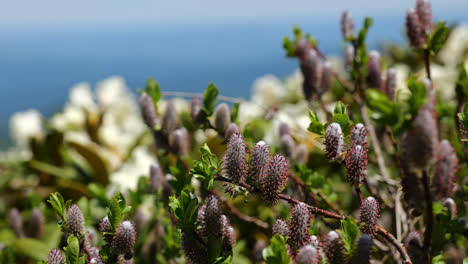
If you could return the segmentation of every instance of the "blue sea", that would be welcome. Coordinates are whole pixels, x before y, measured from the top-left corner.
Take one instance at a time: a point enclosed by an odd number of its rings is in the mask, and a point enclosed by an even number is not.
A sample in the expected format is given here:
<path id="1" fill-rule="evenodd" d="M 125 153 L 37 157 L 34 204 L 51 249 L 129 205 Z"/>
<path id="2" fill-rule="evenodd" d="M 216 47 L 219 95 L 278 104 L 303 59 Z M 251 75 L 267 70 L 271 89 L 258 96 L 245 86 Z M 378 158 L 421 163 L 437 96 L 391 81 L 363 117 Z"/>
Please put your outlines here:
<path id="1" fill-rule="evenodd" d="M 147 25 L 65 26 L 61 25 L 0 27 L 0 147 L 6 147 L 10 144 L 8 132 L 8 119 L 15 112 L 35 108 L 46 116 L 50 116 L 62 108 L 68 96 L 69 90 L 76 83 L 85 81 L 93 85 L 98 81 L 113 75 L 122 76 L 132 90 L 143 87 L 148 76 L 155 78 L 166 91 L 202 92 L 209 82 L 213 81 L 220 89 L 222 94 L 228 96 L 249 98 L 251 86 L 255 79 L 266 74 L 273 74 L 281 78 L 294 72 L 297 67 L 297 60 L 286 58 L 282 45 L 282 36 L 291 36 L 292 24 L 298 24 L 304 31 L 309 32 L 319 40 L 319 46 L 327 55 L 340 55 L 343 48 L 337 17 L 329 20 L 316 21 L 309 19 L 285 19 L 281 21 L 264 21 L 218 24 L 196 23 L 191 24 Z M 398 17 L 375 19 L 375 26 L 370 30 L 369 43 L 370 48 L 378 48 L 379 44 L 387 42 L 404 43 L 404 16 Z"/>

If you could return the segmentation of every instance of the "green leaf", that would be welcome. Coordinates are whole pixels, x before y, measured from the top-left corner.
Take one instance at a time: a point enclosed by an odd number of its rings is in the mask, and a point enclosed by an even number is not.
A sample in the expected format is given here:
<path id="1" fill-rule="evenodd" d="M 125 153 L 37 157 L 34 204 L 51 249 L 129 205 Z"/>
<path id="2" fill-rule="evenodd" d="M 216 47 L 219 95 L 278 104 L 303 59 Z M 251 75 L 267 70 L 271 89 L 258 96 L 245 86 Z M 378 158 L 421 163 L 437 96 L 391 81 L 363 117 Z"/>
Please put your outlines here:
<path id="1" fill-rule="evenodd" d="M 94 145 L 88 144 L 83 144 L 76 142 L 69 142 L 68 144 L 70 148 L 74 150 L 84 158 L 92 169 L 94 173 L 95 181 L 99 183 L 104 186 L 107 186 L 110 182 L 110 168 L 109 170 L 110 165 L 107 159 L 99 153 L 98 149 Z"/>
<path id="2" fill-rule="evenodd" d="M 162 97 L 161 90 L 160 86 L 158 82 L 152 78 L 148 78 L 147 81 L 145 89 L 146 93 L 151 97 L 155 105 Z"/>
<path id="3" fill-rule="evenodd" d="M 361 30 L 359 32 L 357 40 L 357 46 L 360 47 L 364 45 L 365 43 L 365 41 L 368 31 L 373 24 L 373 19 L 369 17 L 366 17 L 364 20 L 363 26 Z"/>
<path id="4" fill-rule="evenodd" d="M 15 240 L 14 245 L 15 250 L 18 255 L 24 255 L 32 258 L 36 260 L 44 259 L 47 258 L 48 253 L 49 249 L 47 245 L 41 241 L 35 239 L 29 238 L 23 238 Z"/>
<path id="5" fill-rule="evenodd" d="M 428 49 L 433 55 L 437 54 L 440 49 L 441 49 L 448 38 L 449 34 L 449 29 L 445 22 L 438 22 L 437 26 L 435 28 L 430 36 L 428 36 Z"/>
<path id="6" fill-rule="evenodd" d="M 107 211 L 107 216 L 112 230 L 114 233 L 117 228 L 123 217 L 122 216 L 121 202 L 115 197 L 113 197 L 106 211 Z"/>
<path id="7" fill-rule="evenodd" d="M 308 131 L 309 131 L 318 135 L 323 136 L 325 135 L 325 127 L 320 121 L 316 112 L 309 112 L 309 117 L 311 121 L 310 126 L 309 124 Z"/>
<path id="8" fill-rule="evenodd" d="M 333 113 L 336 114 L 346 114 L 346 106 L 340 101 L 338 101 L 335 106 Z"/>
<path id="9" fill-rule="evenodd" d="M 408 100 L 408 104 L 409 110 L 412 116 L 416 116 L 417 113 L 422 105 L 424 105 L 427 101 L 427 93 L 425 84 L 423 82 L 416 80 L 418 79 L 414 76 L 413 76 L 408 79 L 408 87 L 411 93 L 411 94 Z"/>
<path id="10" fill-rule="evenodd" d="M 214 177 L 219 171 L 220 163 L 217 158 L 216 155 L 212 154 L 208 146 L 206 144 L 200 148 L 200 152 L 201 156 L 199 161 L 195 160 L 193 162 L 193 167 L 190 171 L 189 174 L 203 182 L 205 182 L 207 190 L 211 189 L 214 182 Z"/>
<path id="11" fill-rule="evenodd" d="M 198 206 L 199 206 L 197 198 L 192 194 L 187 191 L 182 191 L 179 197 L 171 196 L 169 206 L 172 212 L 178 221 L 178 228 L 184 229 L 195 230 L 197 226 Z"/>
<path id="12" fill-rule="evenodd" d="M 270 245 L 267 247 L 263 249 L 262 255 L 264 259 L 267 264 L 290 264 L 291 260 L 287 252 L 286 243 L 286 238 L 285 238 L 279 234 L 275 234 L 271 239 L 270 241 Z"/>
<path id="13" fill-rule="evenodd" d="M 215 85 L 214 83 L 210 83 L 206 89 L 203 96 L 203 109 L 205 112 L 207 116 L 211 116 L 212 113 L 215 105 L 216 105 L 217 98 L 219 94 L 219 90 L 218 89 Z"/>
<path id="14" fill-rule="evenodd" d="M 54 209 L 56 213 L 62 221 L 63 222 L 65 222 L 66 218 L 65 220 L 66 209 L 63 197 L 57 192 L 51 194 L 48 201 L 52 206 Z"/>
<path id="15" fill-rule="evenodd" d="M 237 102 L 233 104 L 231 111 L 231 119 L 233 123 L 236 123 L 237 122 L 239 110 L 240 104 L 241 103 Z"/>
<path id="16" fill-rule="evenodd" d="M 77 238 L 72 235 L 70 235 L 67 240 L 67 245 L 64 249 L 66 255 L 67 263 L 68 264 L 77 264 L 79 257 L 80 250 L 78 237 Z"/>
<path id="17" fill-rule="evenodd" d="M 191 188 L 191 179 L 192 175 L 189 173 L 187 173 L 186 169 L 182 163 L 183 162 L 178 162 L 176 166 L 172 166 L 168 169 L 173 177 L 174 175 L 174 179 L 170 180 L 169 182 L 171 185 L 175 190 L 175 194 L 178 195 L 182 192 L 181 191 L 187 188 Z"/>
<path id="18" fill-rule="evenodd" d="M 347 256 L 351 256 L 354 251 L 356 244 L 357 239 L 360 234 L 360 231 L 357 223 L 350 217 L 345 220 L 341 220 L 341 222 L 342 230 L 338 230 L 338 232 L 342 236 L 345 246 Z"/>
<path id="19" fill-rule="evenodd" d="M 367 89 L 365 92 L 365 100 L 368 107 L 372 112 L 371 116 L 373 119 L 381 124 L 392 126 L 396 125 L 399 121 L 399 111 L 395 104 L 382 92 L 378 90 L 374 89 Z"/>
<path id="20" fill-rule="evenodd" d="M 295 45 L 287 36 L 283 37 L 283 48 L 284 48 L 286 52 L 286 56 L 289 57 L 295 57 L 296 55 L 296 49 Z"/>
<path id="21" fill-rule="evenodd" d="M 15 262 L 15 256 L 14 252 L 12 248 L 7 246 L 7 247 L 2 248 L 0 251 L 0 263 L 9 264 L 14 264 Z M 45 264 L 47 264 L 46 262 Z"/>
<path id="22" fill-rule="evenodd" d="M 342 130 L 345 135 L 348 135 L 350 131 L 351 125 L 352 127 L 352 123 L 350 120 L 348 115 L 346 114 L 334 114 L 332 118 L 332 122 L 337 123 L 340 125 Z"/>

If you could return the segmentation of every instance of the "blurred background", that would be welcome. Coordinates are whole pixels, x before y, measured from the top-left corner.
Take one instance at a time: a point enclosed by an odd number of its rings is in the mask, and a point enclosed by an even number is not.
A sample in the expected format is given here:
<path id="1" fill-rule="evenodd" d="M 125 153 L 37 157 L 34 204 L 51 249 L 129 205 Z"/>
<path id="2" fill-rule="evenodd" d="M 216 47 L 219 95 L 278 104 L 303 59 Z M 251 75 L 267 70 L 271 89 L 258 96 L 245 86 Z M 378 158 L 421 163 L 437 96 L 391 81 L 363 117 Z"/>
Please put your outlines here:
<path id="1" fill-rule="evenodd" d="M 402 43 L 406 42 L 404 27 L 406 9 L 414 5 L 414 1 L 397 0 L 391 1 L 358 0 L 298 1 L 251 0 L 223 1 L 156 1 L 144 0 L 136 2 L 121 0 L 84 0 L 72 3 L 56 0 L 43 1 L 1 1 L 0 6 L 0 135 L 0 149 L 8 148 L 11 144 L 8 128 L 8 120 L 13 113 L 33 108 L 37 109 L 45 116 L 50 116 L 62 108 L 73 85 L 85 81 L 93 87 L 100 80 L 116 75 L 124 78 L 128 87 L 133 91 L 144 86 L 147 77 L 154 77 L 165 91 L 202 92 L 210 81 L 214 82 L 225 96 L 249 98 L 252 84 L 256 78 L 266 74 L 274 74 L 280 78 L 294 72 L 298 62 L 286 58 L 282 46 L 282 36 L 291 35 L 292 24 L 297 24 L 306 32 L 310 32 L 319 41 L 319 46 L 327 55 L 341 54 L 342 46 L 339 22 L 341 11 L 350 9 L 359 29 L 364 15 L 374 16 L 374 23 L 369 36 L 371 48 L 378 48 L 380 44 L 391 42 Z M 454 24 L 467 22 L 468 0 L 432 0 L 434 16 Z"/>

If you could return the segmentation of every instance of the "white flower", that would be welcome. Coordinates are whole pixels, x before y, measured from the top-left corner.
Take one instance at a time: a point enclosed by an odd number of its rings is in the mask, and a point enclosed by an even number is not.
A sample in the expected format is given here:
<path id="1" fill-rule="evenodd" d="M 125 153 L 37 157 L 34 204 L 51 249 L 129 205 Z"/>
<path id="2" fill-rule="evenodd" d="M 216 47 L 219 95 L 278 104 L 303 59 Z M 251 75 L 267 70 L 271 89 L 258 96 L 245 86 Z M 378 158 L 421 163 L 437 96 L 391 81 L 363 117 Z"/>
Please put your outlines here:
<path id="1" fill-rule="evenodd" d="M 74 106 L 86 108 L 86 109 L 91 110 L 96 108 L 96 103 L 94 102 L 93 95 L 90 88 L 89 84 L 85 82 L 83 82 L 75 85 L 71 88 L 69 96 L 69 104 L 73 105 Z"/>
<path id="2" fill-rule="evenodd" d="M 458 64 L 464 60 L 464 56 L 463 56 L 468 49 L 468 25 L 464 25 L 457 27 L 453 30 L 445 44 L 442 48 L 439 53 L 439 57 L 443 63 L 452 67 L 456 67 Z"/>
<path id="3" fill-rule="evenodd" d="M 458 71 L 456 68 L 448 67 L 444 67 L 435 64 L 431 64 L 431 75 L 434 88 L 439 92 L 443 100 L 449 100 L 453 99 L 455 95 L 455 91 L 454 87 L 458 77 Z"/>
<path id="4" fill-rule="evenodd" d="M 27 111 L 15 113 L 10 119 L 10 132 L 11 136 L 18 146 L 23 147 L 27 146 L 30 138 L 35 137 L 42 137 L 44 133 L 42 125 L 42 115 L 36 110 L 32 109 Z"/>
<path id="5" fill-rule="evenodd" d="M 252 99 L 255 103 L 269 107 L 279 104 L 286 94 L 286 90 L 282 83 L 279 79 L 272 75 L 266 75 L 254 81 L 253 88 L 253 94 Z"/>
<path id="6" fill-rule="evenodd" d="M 86 116 L 84 110 L 80 107 L 72 105 L 67 105 L 65 108 L 63 113 L 58 113 L 53 116 L 51 120 L 51 123 L 54 128 L 60 131 L 73 130 L 78 130 L 84 127 L 86 120 Z"/>
<path id="7" fill-rule="evenodd" d="M 106 107 L 113 104 L 121 101 L 122 97 L 127 97 L 128 93 L 125 82 L 123 78 L 118 76 L 113 76 L 101 81 L 96 84 L 96 93 L 98 101 L 100 105 Z"/>
<path id="8" fill-rule="evenodd" d="M 254 119 L 259 117 L 262 116 L 265 111 L 259 104 L 250 102 L 241 102 L 239 106 L 238 115 L 238 120 L 240 127 L 243 127 Z"/>

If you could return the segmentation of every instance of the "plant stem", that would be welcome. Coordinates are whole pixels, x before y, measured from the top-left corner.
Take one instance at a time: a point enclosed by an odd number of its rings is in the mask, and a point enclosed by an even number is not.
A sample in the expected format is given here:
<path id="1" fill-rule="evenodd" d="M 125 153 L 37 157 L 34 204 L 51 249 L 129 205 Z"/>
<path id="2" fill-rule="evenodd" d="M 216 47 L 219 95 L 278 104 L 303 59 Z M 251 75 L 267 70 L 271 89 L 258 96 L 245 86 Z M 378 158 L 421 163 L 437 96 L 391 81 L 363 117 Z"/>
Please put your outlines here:
<path id="1" fill-rule="evenodd" d="M 360 186 L 359 186 L 355 188 L 356 193 L 359 199 L 360 206 L 362 206 L 363 202 L 362 194 L 361 191 Z"/>
<path id="2" fill-rule="evenodd" d="M 424 49 L 424 54 L 425 68 L 427 76 L 428 79 L 431 80 L 430 62 L 430 53 L 428 49 Z"/>
<path id="3" fill-rule="evenodd" d="M 427 170 L 424 170 L 423 173 L 422 177 L 422 181 L 424 188 L 424 193 L 426 204 L 427 215 L 426 216 L 426 226 L 424 234 L 423 252 L 425 253 L 425 263 L 429 264 L 430 262 L 430 251 L 432 239 L 432 235 L 433 215 L 432 200 L 429 185 L 429 179 L 428 175 Z"/>
<path id="4" fill-rule="evenodd" d="M 401 243 L 389 232 L 382 227 L 381 226 L 377 226 L 377 230 L 376 228 L 377 233 L 381 235 L 383 237 L 389 242 L 395 246 L 396 248 L 400 253 L 403 259 L 403 263 L 406 264 L 412 264 L 412 263 L 402 243 Z"/>
<path id="5" fill-rule="evenodd" d="M 339 215 L 335 213 L 331 212 L 306 204 L 309 208 L 310 209 L 312 214 L 316 214 L 321 215 L 326 218 L 330 218 L 340 220 L 344 220 L 348 217 L 345 215 Z M 292 204 L 298 204 L 302 202 L 300 201 L 299 201 L 289 196 L 283 194 L 279 194 L 280 199 Z"/>

